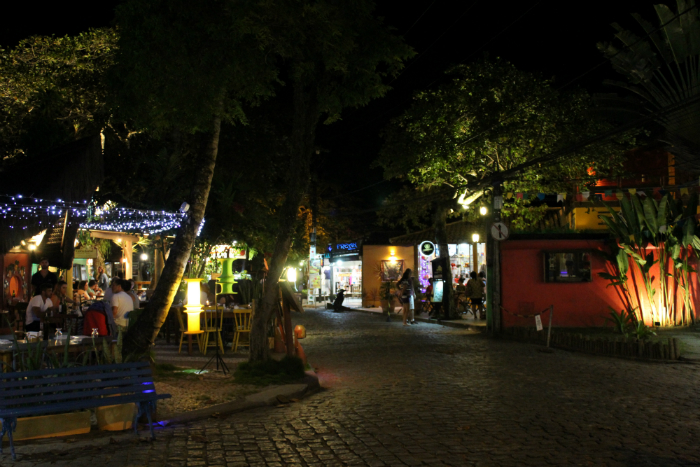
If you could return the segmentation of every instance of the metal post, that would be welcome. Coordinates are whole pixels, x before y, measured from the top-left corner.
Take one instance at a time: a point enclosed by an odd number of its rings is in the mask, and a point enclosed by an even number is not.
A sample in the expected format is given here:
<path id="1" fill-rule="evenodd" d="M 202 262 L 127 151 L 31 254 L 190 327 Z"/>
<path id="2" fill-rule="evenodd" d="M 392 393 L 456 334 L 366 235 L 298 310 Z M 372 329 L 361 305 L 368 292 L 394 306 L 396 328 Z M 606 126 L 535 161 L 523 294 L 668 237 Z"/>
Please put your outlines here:
<path id="1" fill-rule="evenodd" d="M 552 321 L 553 309 L 553 305 L 550 305 L 550 311 L 548 327 L 547 342 L 547 348 L 551 347 L 550 346 L 551 331 Z"/>

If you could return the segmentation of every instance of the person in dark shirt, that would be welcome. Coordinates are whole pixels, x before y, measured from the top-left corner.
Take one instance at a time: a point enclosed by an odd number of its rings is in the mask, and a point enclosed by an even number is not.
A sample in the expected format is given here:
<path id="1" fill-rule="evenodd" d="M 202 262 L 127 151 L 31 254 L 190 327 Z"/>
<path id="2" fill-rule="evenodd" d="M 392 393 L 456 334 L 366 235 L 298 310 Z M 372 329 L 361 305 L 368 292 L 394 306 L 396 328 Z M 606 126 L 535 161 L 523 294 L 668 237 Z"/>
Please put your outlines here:
<path id="1" fill-rule="evenodd" d="M 31 282 L 33 289 L 33 296 L 41 294 L 41 286 L 44 284 L 50 284 L 52 291 L 58 282 L 57 275 L 49 271 L 49 262 L 46 257 L 42 257 L 39 264 L 40 268 L 32 277 Z"/>

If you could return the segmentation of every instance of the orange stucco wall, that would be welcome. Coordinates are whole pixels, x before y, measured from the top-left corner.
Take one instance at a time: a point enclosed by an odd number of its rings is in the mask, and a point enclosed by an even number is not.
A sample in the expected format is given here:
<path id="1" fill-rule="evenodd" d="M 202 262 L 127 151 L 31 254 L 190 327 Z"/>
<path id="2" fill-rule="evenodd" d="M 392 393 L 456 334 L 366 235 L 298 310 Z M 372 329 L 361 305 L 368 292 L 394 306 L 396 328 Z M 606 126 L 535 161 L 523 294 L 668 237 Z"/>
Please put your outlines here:
<path id="1" fill-rule="evenodd" d="M 404 269 L 409 268 L 415 271 L 415 246 L 375 245 L 364 245 L 362 248 L 362 275 L 363 291 L 365 295 L 365 306 L 379 306 L 379 303 L 373 304 L 370 298 L 373 290 L 379 290 L 381 283 L 377 273 L 377 268 L 381 260 L 388 260 L 392 258 L 391 253 L 394 252 L 394 256 L 396 260 L 404 260 Z"/>
<path id="2" fill-rule="evenodd" d="M 597 276 L 598 272 L 608 272 L 604 258 L 594 254 L 591 258 L 592 281 L 577 283 L 544 283 L 544 251 L 551 250 L 582 249 L 601 250 L 605 248 L 603 240 L 509 240 L 501 244 L 502 306 L 509 311 L 522 314 L 532 314 L 527 310 L 541 311 L 550 306 L 554 305 L 553 326 L 576 327 L 604 326 L 611 307 L 618 311 L 626 307 L 616 287 L 607 287 L 610 282 Z M 653 320 L 641 277 L 631 267 L 629 283 L 635 299 L 641 302 L 646 324 L 653 325 Z M 534 326 L 535 322 L 534 318 L 515 317 L 503 310 L 502 315 L 504 327 L 519 326 Z M 696 311 L 700 303 L 697 284 L 697 277 L 693 274 L 691 278 L 693 300 Z M 652 269 L 652 275 L 656 278 L 654 283 L 658 284 L 658 265 Z M 548 314 L 543 314 L 543 323 L 546 327 L 549 318 Z M 677 308 L 681 305 L 680 301 L 681 295 L 677 294 L 678 301 Z"/>

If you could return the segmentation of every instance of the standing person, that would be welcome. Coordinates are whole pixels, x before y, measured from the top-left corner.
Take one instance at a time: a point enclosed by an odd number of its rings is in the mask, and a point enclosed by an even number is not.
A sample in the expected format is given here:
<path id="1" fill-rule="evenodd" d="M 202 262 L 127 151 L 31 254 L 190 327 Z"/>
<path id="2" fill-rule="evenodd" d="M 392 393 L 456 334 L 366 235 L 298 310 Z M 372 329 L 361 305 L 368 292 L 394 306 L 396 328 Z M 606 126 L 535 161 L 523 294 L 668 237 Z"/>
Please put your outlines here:
<path id="1" fill-rule="evenodd" d="M 39 295 L 35 295 L 29 302 L 26 313 L 25 328 L 26 331 L 39 332 L 41 329 L 41 319 L 53 305 L 50 296 L 52 293 L 52 286 L 47 283 L 39 285 Z"/>
<path id="2" fill-rule="evenodd" d="M 406 270 L 397 284 L 397 288 L 399 289 L 399 295 L 403 310 L 403 324 L 404 326 L 416 324 L 414 317 L 414 299 L 415 295 L 413 283 L 412 271 L 410 268 Z"/>
<path id="3" fill-rule="evenodd" d="M 42 257 L 39 264 L 41 268 L 31 277 L 31 283 L 33 287 L 33 295 L 38 296 L 41 292 L 41 286 L 44 284 L 49 284 L 52 290 L 58 282 L 57 275 L 49 271 L 49 263 L 48 258 Z"/>
<path id="4" fill-rule="evenodd" d="M 133 309 L 133 302 L 131 297 L 124 291 L 123 287 L 130 291 L 130 285 L 128 282 L 121 279 L 114 279 L 112 287 L 113 295 L 111 298 L 111 310 L 116 325 L 121 328 L 127 328 L 129 323 L 128 319 L 128 315 Z"/>
<path id="5" fill-rule="evenodd" d="M 101 290 L 106 291 L 109 287 L 109 278 L 102 267 L 100 266 L 97 273 L 96 278 L 98 285 L 98 286 Z"/>
<path id="6" fill-rule="evenodd" d="M 480 313 L 480 319 L 486 319 L 485 305 L 486 297 L 486 274 L 483 270 L 478 273 L 478 278 L 482 285 L 482 293 L 483 299 L 479 309 Z"/>
<path id="7" fill-rule="evenodd" d="M 477 319 L 477 310 L 482 307 L 484 283 L 479 279 L 477 278 L 477 274 L 474 270 L 470 274 L 471 279 L 468 282 L 466 287 L 467 289 L 467 294 L 471 302 L 471 308 L 475 319 Z"/>

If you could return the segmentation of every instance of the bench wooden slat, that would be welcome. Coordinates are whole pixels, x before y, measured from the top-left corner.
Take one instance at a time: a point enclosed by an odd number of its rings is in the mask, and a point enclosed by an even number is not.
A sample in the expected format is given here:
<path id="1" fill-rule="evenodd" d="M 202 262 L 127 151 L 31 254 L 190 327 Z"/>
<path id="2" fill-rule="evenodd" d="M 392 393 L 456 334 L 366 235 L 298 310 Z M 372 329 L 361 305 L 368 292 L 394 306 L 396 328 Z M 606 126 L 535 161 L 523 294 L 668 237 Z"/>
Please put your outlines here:
<path id="1" fill-rule="evenodd" d="M 69 403 L 30 407 L 14 408 L 0 411 L 0 418 L 7 417 L 22 417 L 45 414 L 66 412 L 93 408 L 108 405 L 117 405 L 127 403 L 137 403 L 170 398 L 170 394 L 161 394 L 149 393 L 149 394 L 118 396 L 107 398 L 82 400 Z"/>
<path id="2" fill-rule="evenodd" d="M 59 402 L 64 402 L 69 400 L 92 399 L 98 399 L 107 396 L 119 395 L 140 394 L 146 391 L 155 391 L 155 386 L 152 384 L 134 385 L 124 388 L 120 387 L 114 388 L 107 388 L 89 391 L 85 390 L 73 392 L 56 393 L 48 396 L 38 395 L 31 397 L 19 397 L 5 400 L 0 403 L 0 414 L 5 408 L 10 408 L 31 405 L 39 406 L 44 405 L 48 405 Z"/>
<path id="3" fill-rule="evenodd" d="M 0 395 L 2 395 L 4 389 L 41 386 L 50 388 L 63 383 L 100 380 L 112 380 L 128 378 L 134 376 L 147 376 L 151 374 L 150 367 L 137 370 L 116 371 L 104 372 L 81 373 L 77 375 L 65 376 L 54 378 L 46 377 L 39 379 L 17 379 L 12 381 L 0 382 Z"/>
<path id="4" fill-rule="evenodd" d="M 138 414 L 146 413 L 149 423 L 151 439 L 155 439 L 151 415 L 152 405 L 158 400 L 170 398 L 170 394 L 157 394 L 148 362 L 134 362 L 122 364 L 41 370 L 37 371 L 0 374 L 0 417 L 3 421 L 3 428 L 15 426 L 17 417 L 62 413 L 111 405 L 134 403 L 138 405 Z M 12 458 L 16 459 L 11 430 L 8 434 L 11 448 Z M 133 430 L 137 433 L 137 424 Z M 2 440 L 0 436 L 0 453 Z"/>
<path id="5" fill-rule="evenodd" d="M 0 390 L 0 406 L 2 403 L 2 398 L 10 398 L 18 396 L 28 396 L 34 394 L 47 394 L 49 389 L 54 392 L 65 391 L 72 391 L 95 388 L 95 389 L 118 386 L 127 386 L 131 384 L 139 384 L 152 381 L 151 375 L 143 375 L 136 378 L 113 380 L 92 381 L 75 384 L 69 384 L 53 387 L 24 387 L 19 389 L 5 390 Z"/>
<path id="6" fill-rule="evenodd" d="M 95 372 L 95 366 L 86 366 L 84 367 L 76 367 L 28 371 L 19 373 L 14 373 L 15 375 L 20 374 L 22 378 L 30 378 L 57 375 L 68 373 L 77 374 Z M 135 361 L 137 362 L 130 362 L 117 364 L 103 365 L 98 366 L 100 372 L 106 372 L 114 370 L 124 370 L 128 368 L 140 369 L 146 367 L 151 368 L 148 362 Z M 0 387 L 2 384 L 3 380 L 9 380 L 17 378 L 17 376 L 12 377 L 13 373 L 0 373 Z"/>

